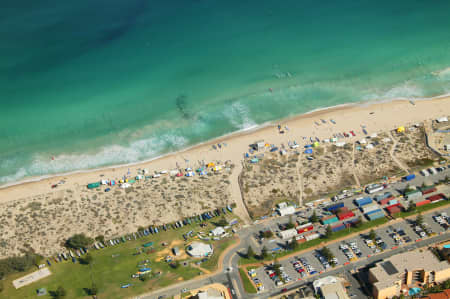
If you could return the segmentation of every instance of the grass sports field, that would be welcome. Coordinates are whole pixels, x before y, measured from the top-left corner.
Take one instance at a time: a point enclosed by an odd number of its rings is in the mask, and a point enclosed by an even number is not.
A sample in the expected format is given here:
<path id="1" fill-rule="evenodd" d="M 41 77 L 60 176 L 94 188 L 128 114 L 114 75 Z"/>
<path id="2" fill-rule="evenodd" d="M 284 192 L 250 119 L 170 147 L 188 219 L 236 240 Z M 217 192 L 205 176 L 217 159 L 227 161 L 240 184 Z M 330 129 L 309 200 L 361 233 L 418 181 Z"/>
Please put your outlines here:
<path id="1" fill-rule="evenodd" d="M 59 263 L 52 262 L 51 270 L 52 275 L 34 283 L 16 290 L 12 285 L 13 280 L 28 273 L 20 273 L 8 276 L 2 283 L 4 289 L 0 294 L 0 298 L 36 298 L 36 289 L 41 288 L 46 288 L 48 294 L 38 298 L 52 298 L 49 293 L 56 290 L 61 285 L 67 292 L 66 298 L 93 298 L 88 295 L 88 291 L 95 283 L 100 298 L 123 298 L 147 292 L 185 280 L 189 280 L 207 272 L 217 269 L 218 258 L 225 249 L 236 241 L 233 236 L 216 241 L 202 241 L 213 245 L 214 253 L 211 259 L 200 264 L 195 264 L 201 260 L 188 257 L 184 252 L 186 245 L 195 240 L 199 240 L 198 237 L 193 237 L 184 242 L 182 235 L 191 230 L 195 232 L 201 231 L 207 235 L 210 230 L 216 226 L 212 223 L 220 218 L 219 217 L 209 220 L 206 227 L 200 228 L 198 223 L 185 226 L 177 230 L 170 230 L 99 250 L 92 249 L 89 251 L 93 258 L 93 262 L 88 265 L 67 261 Z M 173 268 L 163 259 L 169 255 L 173 257 L 171 250 L 174 245 L 182 251 L 177 268 Z M 145 282 L 131 276 L 143 267 L 147 267 L 153 269 Z M 150 241 L 155 243 L 152 248 L 143 248 L 142 245 Z M 162 242 L 168 242 L 169 246 L 163 246 Z M 127 288 L 120 287 L 127 284 L 132 284 Z M 231 218 L 236 218 L 233 214 L 227 214 Z"/>

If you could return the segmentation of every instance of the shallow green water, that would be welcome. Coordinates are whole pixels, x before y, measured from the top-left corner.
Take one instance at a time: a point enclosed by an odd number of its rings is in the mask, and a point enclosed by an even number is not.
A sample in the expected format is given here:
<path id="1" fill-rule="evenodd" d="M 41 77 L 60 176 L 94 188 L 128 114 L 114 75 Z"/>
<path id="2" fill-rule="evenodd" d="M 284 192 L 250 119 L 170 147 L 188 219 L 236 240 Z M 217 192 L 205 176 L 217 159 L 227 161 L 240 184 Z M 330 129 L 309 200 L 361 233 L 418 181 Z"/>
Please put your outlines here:
<path id="1" fill-rule="evenodd" d="M 27 4 L 14 2 L 0 12 L 0 184 L 27 177 L 143 160 L 235 131 L 244 129 L 269 121 L 319 108 L 357 101 L 386 100 L 398 97 L 428 97 L 450 93 L 450 18 L 450 1 L 327 1 L 291 0 L 281 1 L 214 1 L 208 0 L 186 1 L 151 1 L 145 0 L 111 1 L 94 0 L 69 3 L 49 1 Z"/>

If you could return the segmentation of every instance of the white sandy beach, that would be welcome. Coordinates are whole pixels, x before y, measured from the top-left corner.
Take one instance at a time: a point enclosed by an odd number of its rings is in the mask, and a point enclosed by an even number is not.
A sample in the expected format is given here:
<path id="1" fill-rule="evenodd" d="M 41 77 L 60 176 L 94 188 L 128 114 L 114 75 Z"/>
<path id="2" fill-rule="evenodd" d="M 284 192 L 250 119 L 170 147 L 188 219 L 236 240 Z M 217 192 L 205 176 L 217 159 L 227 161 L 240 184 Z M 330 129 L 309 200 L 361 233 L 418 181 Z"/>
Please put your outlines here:
<path id="1" fill-rule="evenodd" d="M 410 124 L 436 118 L 450 113 L 450 96 L 427 100 L 415 101 L 415 106 L 406 100 L 397 100 L 385 103 L 373 104 L 350 105 L 318 111 L 284 120 L 279 122 L 283 127 L 287 125 L 290 130 L 280 135 L 276 127 L 278 123 L 261 128 L 224 137 L 148 162 L 139 163 L 129 166 L 120 166 L 76 173 L 58 175 L 36 181 L 28 182 L 3 188 L 0 189 L 0 197 L 2 202 L 78 186 L 85 185 L 90 182 L 98 181 L 102 178 L 118 179 L 124 175 L 130 170 L 132 174 L 136 174 L 138 169 L 148 168 L 151 172 L 166 169 L 175 169 L 177 164 L 181 167 L 194 166 L 199 161 L 231 161 L 235 164 L 239 164 L 242 159 L 244 153 L 248 151 L 248 145 L 262 139 L 269 143 L 277 144 L 286 143 L 290 140 L 295 140 L 301 144 L 309 143 L 309 136 L 316 136 L 321 139 L 330 137 L 334 133 L 354 130 L 357 135 L 355 138 L 362 137 L 361 125 L 365 125 L 369 133 L 389 130 L 405 124 Z M 57 190 L 52 190 L 50 186 L 62 180 L 66 180 L 65 184 L 59 186 Z M 224 142 L 228 145 L 220 149 L 214 150 L 211 145 Z M 329 119 L 334 119 L 337 124 L 331 124 Z M 326 120 L 328 124 L 322 124 L 320 119 Z M 307 136 L 307 141 L 303 140 L 302 136 Z M 320 125 L 315 124 L 317 121 Z"/>
<path id="2" fill-rule="evenodd" d="M 243 167 L 242 160 L 250 145 L 259 139 L 278 146 L 296 140 L 301 146 L 309 142 L 309 137 L 330 138 L 333 134 L 354 131 L 357 136 L 344 139 L 348 142 L 363 139 L 362 124 L 369 133 L 386 132 L 403 125 L 409 125 L 450 115 L 450 96 L 428 100 L 418 101 L 413 104 L 407 100 L 400 100 L 384 103 L 342 106 L 318 111 L 285 120 L 257 129 L 228 136 L 144 163 L 62 175 L 7 187 L 0 189 L 0 205 L 1 241 L 6 245 L 0 249 L 1 258 L 18 252 L 28 244 L 39 253 L 51 254 L 57 250 L 65 240 L 73 234 L 84 232 L 94 237 L 102 233 L 106 238 L 133 232 L 140 226 L 159 225 L 227 205 L 235 202 L 237 206 L 234 213 L 245 221 L 249 220 L 248 212 L 244 204 L 239 186 L 238 179 Z M 180 168 L 199 166 L 199 161 L 221 163 L 227 161 L 228 169 L 212 175 L 191 178 L 165 177 L 139 182 L 127 191 L 114 186 L 111 191 L 106 193 L 102 190 L 88 190 L 86 184 L 104 179 L 119 179 L 130 171 L 131 176 L 137 175 L 139 169 L 147 168 L 150 172 Z M 291 181 L 294 187 L 289 187 L 281 182 L 273 181 L 271 188 L 287 189 L 295 187 L 296 181 Z M 224 142 L 228 145 L 214 149 L 211 145 Z M 289 129 L 280 134 L 277 128 L 278 124 Z M 66 182 L 53 190 L 51 186 L 62 180 Z M 307 184 L 318 184 L 313 181 L 303 180 Z M 320 163 L 321 159 L 316 159 L 315 164 Z M 320 183 L 325 188 L 329 185 Z M 253 191 L 258 192 L 257 185 Z"/>

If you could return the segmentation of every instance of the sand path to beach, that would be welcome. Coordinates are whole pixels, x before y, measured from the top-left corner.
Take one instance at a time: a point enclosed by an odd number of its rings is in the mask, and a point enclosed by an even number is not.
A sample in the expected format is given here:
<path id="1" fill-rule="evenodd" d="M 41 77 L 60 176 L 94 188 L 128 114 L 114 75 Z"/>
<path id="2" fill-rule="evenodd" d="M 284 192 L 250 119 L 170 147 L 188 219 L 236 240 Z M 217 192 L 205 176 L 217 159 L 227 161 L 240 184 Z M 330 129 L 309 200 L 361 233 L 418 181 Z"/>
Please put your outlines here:
<path id="1" fill-rule="evenodd" d="M 407 173 L 409 173 L 409 172 L 408 168 L 401 163 L 394 154 L 395 148 L 396 150 L 397 142 L 397 141 L 393 136 L 391 132 L 392 131 L 389 131 L 389 135 L 392 140 L 393 140 L 393 144 L 391 149 L 390 151 L 390 155 L 393 160 L 401 169 Z"/>
<path id="2" fill-rule="evenodd" d="M 358 187 L 361 186 L 359 179 L 356 172 L 355 161 L 355 149 L 356 145 L 357 144 L 353 143 L 352 152 L 352 172 L 356 183 Z"/>
<path id="3" fill-rule="evenodd" d="M 235 164 L 235 168 L 230 176 L 230 180 L 231 184 L 230 187 L 232 200 L 236 203 L 236 207 L 233 212 L 246 224 L 250 224 L 252 222 L 247 209 L 244 203 L 239 182 L 239 175 L 241 174 L 243 166 L 241 162 Z"/>

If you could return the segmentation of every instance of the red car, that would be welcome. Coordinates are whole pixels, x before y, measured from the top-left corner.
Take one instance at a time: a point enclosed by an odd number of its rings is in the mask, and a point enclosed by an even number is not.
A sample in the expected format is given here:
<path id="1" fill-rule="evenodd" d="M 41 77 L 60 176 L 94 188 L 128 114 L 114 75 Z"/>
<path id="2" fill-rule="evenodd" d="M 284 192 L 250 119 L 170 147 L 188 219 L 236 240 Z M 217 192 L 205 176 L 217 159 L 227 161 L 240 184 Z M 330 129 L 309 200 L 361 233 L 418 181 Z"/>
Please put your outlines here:
<path id="1" fill-rule="evenodd" d="M 351 136 L 355 136 L 357 135 L 353 132 L 355 131 L 351 131 L 349 132 L 353 135 Z"/>
<path id="2" fill-rule="evenodd" d="M 343 134 L 345 137 L 349 137 L 349 134 L 348 134 L 344 132 Z"/>

